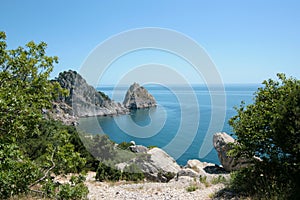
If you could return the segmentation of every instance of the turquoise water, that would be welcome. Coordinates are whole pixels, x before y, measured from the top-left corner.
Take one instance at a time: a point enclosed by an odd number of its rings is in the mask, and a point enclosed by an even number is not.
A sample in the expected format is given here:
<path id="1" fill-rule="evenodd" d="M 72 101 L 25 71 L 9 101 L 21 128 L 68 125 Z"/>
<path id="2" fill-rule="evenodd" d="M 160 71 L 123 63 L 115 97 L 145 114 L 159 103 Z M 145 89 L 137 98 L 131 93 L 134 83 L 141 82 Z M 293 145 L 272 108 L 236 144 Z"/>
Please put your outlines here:
<path id="1" fill-rule="evenodd" d="M 207 88 L 203 85 L 193 85 L 192 90 L 188 90 L 184 87 L 176 87 L 171 90 L 165 87 L 156 85 L 146 85 L 145 88 L 156 98 L 158 105 L 156 108 L 146 109 L 140 109 L 132 112 L 128 115 L 82 118 L 79 122 L 79 127 L 88 133 L 97 134 L 107 134 L 114 141 L 118 143 L 125 141 L 128 142 L 133 140 L 138 144 L 146 146 L 157 146 L 163 149 L 169 154 L 175 158 L 180 165 L 185 165 L 188 159 L 198 159 L 202 161 L 220 164 L 216 152 L 212 147 L 212 140 L 205 141 L 206 134 L 213 135 L 214 133 L 208 131 L 209 124 L 212 116 L 211 96 Z M 245 101 L 246 104 L 252 103 L 253 94 L 260 85 L 248 84 L 250 85 L 225 85 L 225 98 L 226 102 L 225 109 L 226 113 L 224 123 L 220 121 L 221 128 L 218 132 L 224 131 L 228 133 L 232 133 L 231 127 L 228 124 L 228 120 L 237 113 L 233 107 L 240 105 L 241 101 Z M 120 87 L 116 89 L 110 86 L 96 88 L 105 93 L 117 101 L 122 102 L 128 87 Z M 202 158 L 199 153 L 202 145 L 206 148 L 207 152 Z M 217 89 L 212 91 L 218 98 L 222 98 L 222 92 Z M 216 109 L 220 116 L 223 109 Z M 192 100 L 194 94 L 196 98 L 196 102 Z M 204 141 L 208 144 L 203 145 Z"/>

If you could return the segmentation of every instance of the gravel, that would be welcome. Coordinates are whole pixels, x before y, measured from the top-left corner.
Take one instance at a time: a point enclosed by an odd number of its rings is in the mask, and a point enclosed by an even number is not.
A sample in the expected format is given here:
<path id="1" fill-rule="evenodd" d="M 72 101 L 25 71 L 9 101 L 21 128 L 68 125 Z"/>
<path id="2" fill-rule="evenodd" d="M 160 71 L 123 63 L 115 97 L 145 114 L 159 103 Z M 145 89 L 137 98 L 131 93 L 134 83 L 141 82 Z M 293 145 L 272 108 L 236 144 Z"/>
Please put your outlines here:
<path id="1" fill-rule="evenodd" d="M 88 198 L 92 200 L 104 199 L 111 200 L 152 200 L 193 200 L 201 199 L 202 200 L 211 199 L 214 193 L 223 188 L 225 186 L 222 184 L 211 185 L 207 187 L 198 180 L 194 179 L 190 177 L 179 177 L 178 181 L 172 179 L 169 183 L 146 182 L 138 183 L 134 183 L 122 181 L 116 182 L 99 182 L 94 180 L 95 172 L 89 172 L 85 183 L 89 189 L 89 193 Z M 197 188 L 195 191 L 189 192 L 187 191 L 187 187 L 195 186 Z"/>

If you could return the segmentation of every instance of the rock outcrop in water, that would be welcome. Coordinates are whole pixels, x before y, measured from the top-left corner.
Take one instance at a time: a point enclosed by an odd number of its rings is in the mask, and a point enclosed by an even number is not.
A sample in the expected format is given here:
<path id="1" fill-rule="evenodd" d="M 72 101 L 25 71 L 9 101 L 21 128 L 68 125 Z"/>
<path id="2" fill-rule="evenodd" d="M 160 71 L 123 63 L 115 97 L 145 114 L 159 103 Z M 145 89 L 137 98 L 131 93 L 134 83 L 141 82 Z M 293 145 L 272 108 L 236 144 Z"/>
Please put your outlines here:
<path id="1" fill-rule="evenodd" d="M 127 92 L 124 100 L 123 103 L 124 106 L 129 109 L 134 109 L 147 108 L 156 106 L 156 101 L 152 95 L 148 93 L 148 92 L 145 88 L 141 86 L 137 83 L 135 83 L 131 85 Z"/>
<path id="2" fill-rule="evenodd" d="M 90 86 L 82 76 L 75 71 L 70 70 L 68 71 L 61 72 L 56 80 L 61 86 L 69 91 L 69 96 L 61 98 L 60 101 L 64 102 L 73 108 L 74 115 L 78 117 L 96 116 L 100 116 L 122 114 L 126 114 L 128 111 L 128 109 L 124 107 L 121 103 L 117 103 L 111 100 L 108 96 L 101 92 L 98 92 L 94 87 Z"/>

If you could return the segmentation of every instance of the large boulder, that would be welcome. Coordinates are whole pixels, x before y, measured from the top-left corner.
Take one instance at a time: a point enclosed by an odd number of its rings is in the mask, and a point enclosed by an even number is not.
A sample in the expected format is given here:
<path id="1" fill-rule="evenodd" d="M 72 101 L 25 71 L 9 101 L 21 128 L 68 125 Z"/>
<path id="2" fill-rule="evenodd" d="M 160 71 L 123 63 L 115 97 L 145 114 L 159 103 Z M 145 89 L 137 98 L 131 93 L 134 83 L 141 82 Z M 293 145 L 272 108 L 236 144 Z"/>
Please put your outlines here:
<path id="1" fill-rule="evenodd" d="M 161 149 L 156 147 L 151 149 L 145 153 L 140 154 L 135 158 L 125 163 L 121 163 L 117 164 L 117 169 L 118 167 L 121 171 L 122 170 L 127 166 L 134 164 L 143 172 L 148 179 L 155 181 L 166 182 L 175 177 L 175 176 L 181 168 L 180 167 L 173 158 L 164 151 Z"/>
<path id="2" fill-rule="evenodd" d="M 213 144 L 218 154 L 218 157 L 223 167 L 226 171 L 231 171 L 240 169 L 240 168 L 248 166 L 250 164 L 250 160 L 248 159 L 242 159 L 244 158 L 237 159 L 228 155 L 228 151 L 232 149 L 231 148 L 230 144 L 235 142 L 235 139 L 231 137 L 231 136 L 224 132 L 218 132 L 220 133 L 215 133 L 213 137 Z"/>
<path id="3" fill-rule="evenodd" d="M 222 176 L 227 179 L 229 175 L 224 169 L 217 165 L 211 163 L 203 162 L 200 161 L 196 159 L 191 159 L 193 160 L 188 160 L 186 166 L 185 166 L 178 172 L 177 176 L 178 178 L 182 176 L 193 177 L 198 177 L 196 178 L 202 177 L 206 179 L 207 181 L 211 181 L 215 178 L 221 176 Z"/>
<path id="4" fill-rule="evenodd" d="M 148 149 L 148 148 L 142 145 L 133 145 L 129 147 L 130 151 L 132 151 L 134 153 L 147 153 Z"/>
<path id="5" fill-rule="evenodd" d="M 154 97 L 150 94 L 148 92 L 145 88 L 141 86 L 137 83 L 135 83 L 131 85 L 126 94 L 124 99 L 123 104 L 126 108 L 131 109 L 147 108 L 151 107 L 156 106 L 156 101 Z"/>
<path id="6" fill-rule="evenodd" d="M 79 117 L 92 116 L 100 116 L 120 114 L 124 114 L 128 112 L 128 110 L 121 103 L 117 103 L 111 100 L 108 96 L 101 92 L 97 91 L 94 87 L 90 86 L 82 76 L 75 71 L 69 70 L 70 71 L 61 72 L 56 80 L 61 86 L 63 88 L 69 90 L 69 96 L 66 97 L 62 97 L 58 100 L 64 102 L 74 109 L 74 115 Z"/>

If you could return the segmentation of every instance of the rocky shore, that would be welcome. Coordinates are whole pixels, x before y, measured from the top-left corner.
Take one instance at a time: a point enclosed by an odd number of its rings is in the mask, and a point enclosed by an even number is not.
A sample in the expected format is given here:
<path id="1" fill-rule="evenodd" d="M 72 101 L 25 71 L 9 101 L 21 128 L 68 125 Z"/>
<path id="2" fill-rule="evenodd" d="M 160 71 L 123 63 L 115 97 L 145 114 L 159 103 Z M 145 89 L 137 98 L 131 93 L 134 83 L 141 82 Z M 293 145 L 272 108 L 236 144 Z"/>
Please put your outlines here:
<path id="1" fill-rule="evenodd" d="M 116 102 L 108 97 L 107 95 L 100 91 L 97 91 L 93 86 L 89 85 L 85 79 L 79 74 L 75 71 L 69 70 L 60 73 L 58 77 L 53 80 L 59 83 L 61 87 L 68 92 L 67 96 L 62 95 L 53 103 L 53 107 L 52 111 L 45 110 L 43 114 L 49 114 L 52 119 L 61 121 L 65 124 L 70 125 L 77 125 L 78 118 L 82 117 L 103 116 L 108 116 L 122 114 L 128 114 L 131 110 L 143 108 L 147 108 L 156 106 L 156 101 L 154 97 L 143 87 L 136 83 L 132 84 L 129 88 L 124 98 L 124 103 Z"/>
<path id="2" fill-rule="evenodd" d="M 108 96 L 103 93 L 98 91 L 93 87 L 87 83 L 85 79 L 79 74 L 75 71 L 69 70 L 70 71 L 61 72 L 55 81 L 57 81 L 61 86 L 63 88 L 67 90 L 69 94 L 65 97 L 61 96 L 57 103 L 65 103 L 71 107 L 72 107 L 74 116 L 79 117 L 100 116 L 121 114 L 125 114 L 130 111 L 120 103 L 115 102 L 108 97 Z"/>
<path id="3" fill-rule="evenodd" d="M 161 149 L 157 148 L 148 149 L 140 145 L 136 145 L 133 141 L 133 145 L 129 149 L 133 152 L 148 155 L 147 159 L 139 160 L 137 163 L 134 159 L 126 163 L 120 163 L 117 167 L 121 169 L 133 162 L 141 169 L 147 178 L 148 179 L 137 183 L 124 181 L 112 182 L 103 182 L 95 181 L 96 172 L 89 172 L 85 183 L 89 190 L 88 199 L 116 199 L 127 199 L 145 200 L 170 199 L 178 200 L 185 199 L 189 200 L 206 199 L 212 199 L 216 193 L 225 187 L 226 182 L 228 182 L 230 178 L 230 174 L 221 166 L 210 163 L 202 162 L 196 159 L 188 160 L 185 166 L 179 166 L 174 159 Z M 166 180 L 163 175 L 171 172 L 174 175 L 168 180 Z M 216 134 L 216 137 L 220 138 L 220 134 Z M 158 172 L 162 174 L 160 177 Z M 220 140 L 223 140 L 222 136 Z"/>

